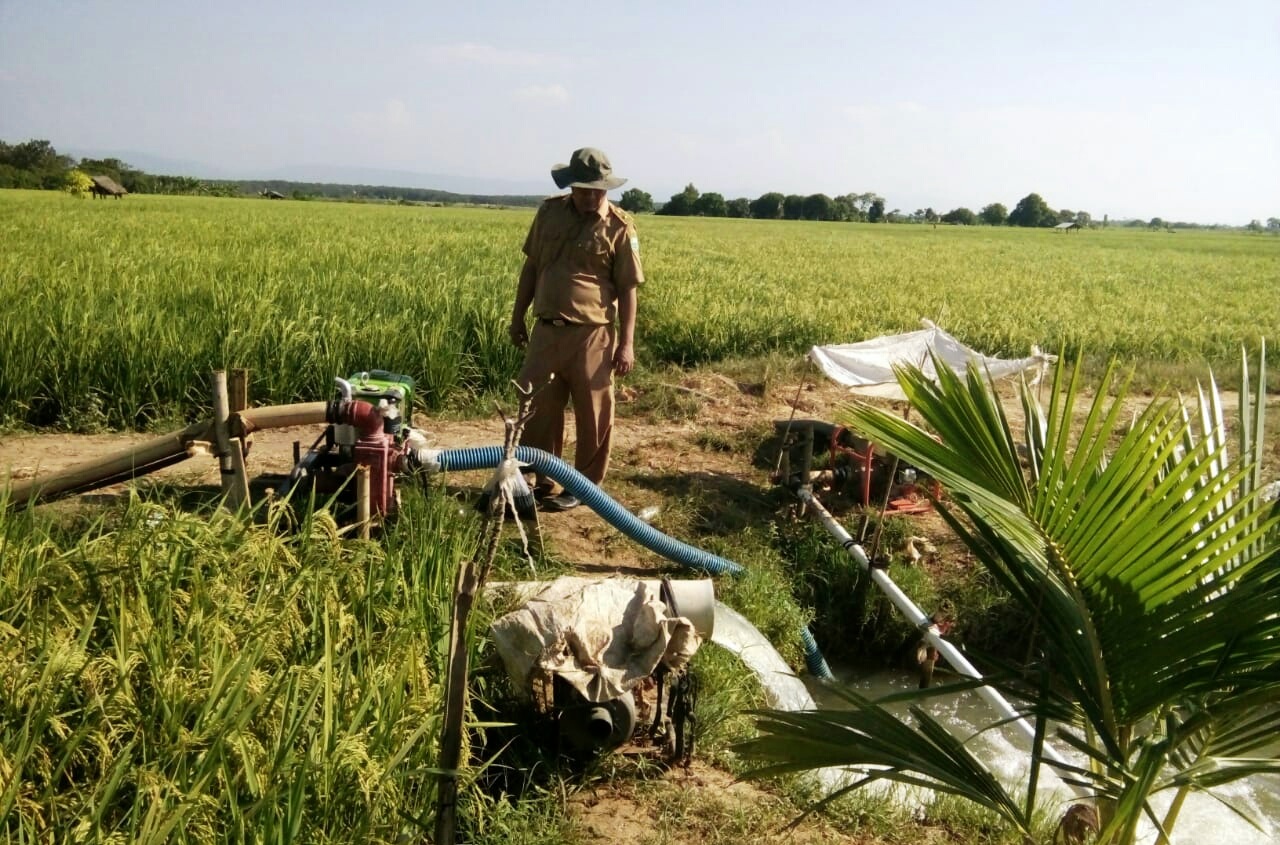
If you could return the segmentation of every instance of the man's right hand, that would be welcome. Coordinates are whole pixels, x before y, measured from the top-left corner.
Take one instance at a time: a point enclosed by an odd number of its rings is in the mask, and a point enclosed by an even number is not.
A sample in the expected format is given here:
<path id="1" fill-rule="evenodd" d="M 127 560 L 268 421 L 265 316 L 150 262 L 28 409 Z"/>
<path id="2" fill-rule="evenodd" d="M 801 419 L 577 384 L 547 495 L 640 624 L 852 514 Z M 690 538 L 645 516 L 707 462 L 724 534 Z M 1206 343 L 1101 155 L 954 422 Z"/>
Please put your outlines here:
<path id="1" fill-rule="evenodd" d="M 523 349 L 527 344 L 529 339 L 527 329 L 523 319 L 513 319 L 509 327 L 508 331 L 511 342 L 516 348 Z"/>

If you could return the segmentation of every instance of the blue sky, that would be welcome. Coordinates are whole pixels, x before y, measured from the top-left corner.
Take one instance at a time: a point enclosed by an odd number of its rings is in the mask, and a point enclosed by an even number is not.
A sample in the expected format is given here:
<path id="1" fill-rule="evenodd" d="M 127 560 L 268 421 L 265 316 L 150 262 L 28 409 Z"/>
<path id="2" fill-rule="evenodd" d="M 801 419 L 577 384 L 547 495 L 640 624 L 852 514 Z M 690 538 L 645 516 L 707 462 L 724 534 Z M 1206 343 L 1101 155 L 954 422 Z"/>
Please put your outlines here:
<path id="1" fill-rule="evenodd" d="M 733 198 L 777 190 L 788 194 L 878 192 L 893 209 L 1010 206 L 1034 190 L 1054 206 L 1102 214 L 1241 224 L 1280 213 L 1280 1 L 1264 0 L 1129 2 L 911 2 L 496 3 L 370 2 L 0 0 L 0 140 L 49 139 L 60 149 L 135 153 L 199 164 L 211 176 L 256 177 L 285 172 L 345 175 L 344 168 L 446 175 L 462 184 L 552 193 L 548 170 L 580 145 L 601 146 L 628 183 L 664 200 L 688 183 Z"/>

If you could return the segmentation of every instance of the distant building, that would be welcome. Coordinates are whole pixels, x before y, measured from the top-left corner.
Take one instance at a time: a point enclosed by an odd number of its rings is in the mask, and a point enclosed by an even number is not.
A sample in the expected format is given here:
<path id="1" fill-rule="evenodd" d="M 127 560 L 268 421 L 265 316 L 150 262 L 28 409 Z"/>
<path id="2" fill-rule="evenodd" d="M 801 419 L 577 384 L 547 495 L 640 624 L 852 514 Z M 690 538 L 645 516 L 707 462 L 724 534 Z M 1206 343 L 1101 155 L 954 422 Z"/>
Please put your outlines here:
<path id="1" fill-rule="evenodd" d="M 1064 231 L 1077 230 L 1083 227 L 1078 222 L 1072 221 L 1060 223 L 1053 227 L 1056 230 Z"/>
<path id="2" fill-rule="evenodd" d="M 111 196 L 117 199 L 127 194 L 127 190 L 108 176 L 99 175 L 91 177 L 93 183 L 90 190 L 94 198 Z"/>
<path id="3" fill-rule="evenodd" d="M 283 194 L 274 190 L 264 190 L 261 195 L 266 198 L 271 199 L 283 199 L 285 198 Z"/>

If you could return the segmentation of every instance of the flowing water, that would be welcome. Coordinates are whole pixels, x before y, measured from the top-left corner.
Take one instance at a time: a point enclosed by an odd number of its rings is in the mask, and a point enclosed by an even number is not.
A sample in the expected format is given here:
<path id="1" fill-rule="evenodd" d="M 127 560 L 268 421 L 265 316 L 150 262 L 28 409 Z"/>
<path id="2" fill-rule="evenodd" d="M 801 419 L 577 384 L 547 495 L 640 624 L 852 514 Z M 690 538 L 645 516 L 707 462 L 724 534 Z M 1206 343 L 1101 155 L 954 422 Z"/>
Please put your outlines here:
<path id="1" fill-rule="evenodd" d="M 758 677 L 770 708 L 790 711 L 815 709 L 816 705 L 807 687 L 793 672 L 769 641 L 743 616 L 717 600 L 715 607 L 714 625 L 711 641 L 738 656 Z"/>
<path id="2" fill-rule="evenodd" d="M 1260 832 L 1209 795 L 1192 793 L 1186 800 L 1174 830 L 1173 845 L 1276 845 L 1280 840 L 1280 776 L 1256 776 L 1216 789 L 1214 793 L 1258 821 L 1264 829 Z M 736 654 L 759 679 L 770 707 L 782 710 L 803 710 L 826 706 L 843 706 L 843 701 L 816 684 L 812 691 L 795 675 L 766 638 L 744 617 L 717 601 L 712 642 Z M 931 714 L 962 738 L 973 736 L 968 746 L 1008 784 L 1025 783 L 1028 770 L 1026 745 L 1022 734 L 1009 726 L 972 735 L 997 719 L 990 707 L 972 692 L 924 701 Z M 879 673 L 855 677 L 840 672 L 847 686 L 870 698 L 913 687 L 918 680 L 912 676 Z M 1041 788 L 1067 804 L 1075 795 L 1043 768 Z M 824 787 L 833 788 L 848 778 L 842 771 L 824 771 L 817 774 Z M 1151 803 L 1161 817 L 1173 795 L 1171 791 L 1156 796 Z M 1147 827 L 1139 842 L 1155 843 L 1154 828 Z M 1070 761 L 1079 762 L 1079 758 L 1059 748 Z"/>
<path id="3" fill-rule="evenodd" d="M 1193 793 L 1188 796 L 1174 828 L 1172 845 L 1275 845 L 1280 838 L 1280 777 L 1256 776 L 1215 789 L 1214 793 L 1239 808 L 1262 825 L 1262 832 L 1253 827 L 1217 800 L 1205 793 Z M 1009 726 L 976 733 L 998 719 L 992 709 L 973 692 L 931 699 L 923 703 L 929 712 L 959 737 L 974 737 L 967 746 L 1008 784 L 1026 783 L 1028 771 L 1028 747 L 1021 733 Z M 918 677 L 892 673 L 876 673 L 854 678 L 843 672 L 836 671 L 847 686 L 865 696 L 873 698 L 916 687 Z M 1049 774 L 1049 767 L 1043 767 L 1041 779 L 1048 779 L 1040 788 L 1065 803 L 1074 801 L 1073 793 Z M 1172 790 L 1153 796 L 1152 805 L 1158 817 L 1162 817 L 1174 795 Z M 842 700 L 815 687 L 817 706 L 842 706 Z M 1139 843 L 1155 843 L 1155 827 L 1148 824 L 1140 832 Z M 1058 749 L 1071 763 L 1082 764 L 1083 758 L 1059 743 Z"/>

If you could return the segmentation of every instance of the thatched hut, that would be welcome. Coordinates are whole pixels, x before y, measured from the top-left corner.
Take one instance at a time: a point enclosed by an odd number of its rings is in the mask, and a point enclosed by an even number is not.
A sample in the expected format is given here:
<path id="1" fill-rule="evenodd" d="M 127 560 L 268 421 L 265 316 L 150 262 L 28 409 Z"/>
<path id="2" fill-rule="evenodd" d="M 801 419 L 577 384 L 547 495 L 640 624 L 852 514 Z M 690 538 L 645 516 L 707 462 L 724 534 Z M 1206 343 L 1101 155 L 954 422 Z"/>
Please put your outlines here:
<path id="1" fill-rule="evenodd" d="M 283 199 L 285 198 L 283 194 L 277 191 L 269 189 L 262 191 L 261 195 L 266 198 L 271 199 Z"/>
<path id="2" fill-rule="evenodd" d="M 94 198 L 111 196 L 118 199 L 129 192 L 118 183 L 109 177 L 102 175 L 92 176 L 92 185 L 90 190 Z"/>

